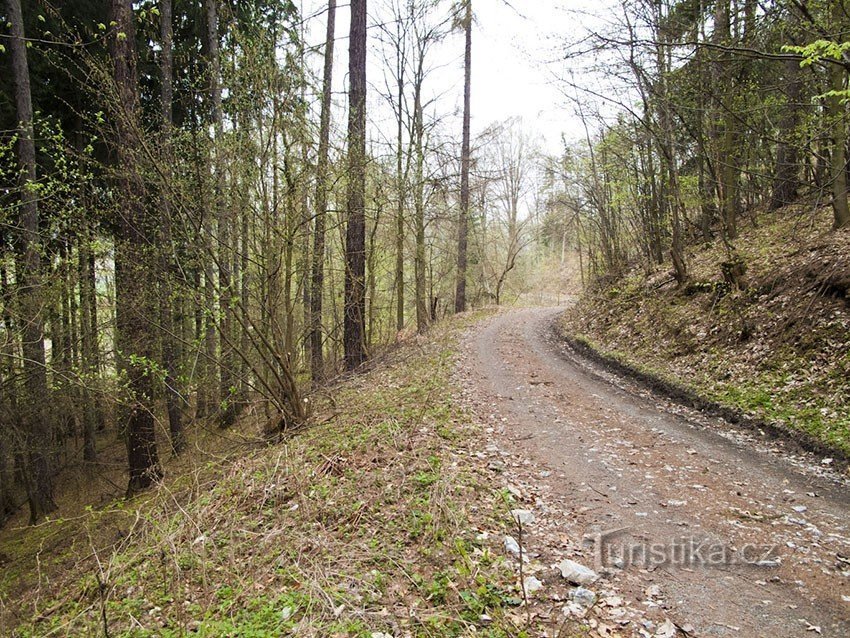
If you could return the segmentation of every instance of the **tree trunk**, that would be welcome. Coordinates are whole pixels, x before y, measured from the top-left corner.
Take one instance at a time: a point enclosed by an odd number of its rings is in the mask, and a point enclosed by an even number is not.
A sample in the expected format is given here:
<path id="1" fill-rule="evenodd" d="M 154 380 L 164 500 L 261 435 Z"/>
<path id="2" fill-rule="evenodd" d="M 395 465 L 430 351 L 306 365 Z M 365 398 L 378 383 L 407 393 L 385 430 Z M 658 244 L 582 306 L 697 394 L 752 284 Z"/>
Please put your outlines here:
<path id="1" fill-rule="evenodd" d="M 659 9 L 658 21 L 657 50 L 659 111 L 658 116 L 661 125 L 662 153 L 667 175 L 664 208 L 670 212 L 671 220 L 671 259 L 677 283 L 681 286 L 687 279 L 687 266 L 685 260 L 681 228 L 682 222 L 681 215 L 683 208 L 679 183 L 678 161 L 674 141 L 673 123 L 670 111 L 670 99 L 667 74 L 671 71 L 671 63 L 666 49 L 668 38 L 661 25 L 662 16 Z"/>
<path id="2" fill-rule="evenodd" d="M 207 257 L 218 264 L 218 282 L 219 312 L 218 329 L 220 345 L 219 376 L 219 403 L 222 407 L 219 425 L 223 428 L 231 427 L 236 417 L 236 408 L 232 391 L 233 350 L 232 346 L 231 275 L 231 251 L 230 238 L 231 216 L 225 201 L 225 168 L 223 155 L 223 122 L 219 33 L 218 0 L 205 0 L 207 43 L 209 62 L 209 76 L 214 134 L 214 163 L 215 189 L 214 204 L 218 232 L 217 243 L 211 247 L 212 254 Z M 217 252 L 217 260 L 212 256 Z"/>
<path id="3" fill-rule="evenodd" d="M 780 137 L 777 152 L 775 172 L 769 209 L 774 210 L 791 203 L 795 200 L 799 186 L 799 147 L 795 139 L 800 117 L 800 104 L 802 93 L 802 83 L 799 62 L 790 58 L 784 62 L 786 89 L 785 88 L 786 103 L 779 123 Z"/>
<path id="4" fill-rule="evenodd" d="M 422 85 L 424 69 L 424 58 L 420 55 L 415 81 L 414 109 L 412 151 L 415 155 L 414 162 L 414 194 L 415 253 L 414 257 L 415 283 L 415 301 L 417 325 L 417 331 L 422 334 L 427 330 L 429 322 L 428 301 L 426 287 L 425 239 L 424 170 L 424 116 L 422 104 Z"/>
<path id="5" fill-rule="evenodd" d="M 92 385 L 96 375 L 95 360 L 96 336 L 93 332 L 91 316 L 95 301 L 92 288 L 88 279 L 88 264 L 90 248 L 90 238 L 86 235 L 80 242 L 78 250 L 78 275 L 80 295 L 80 307 L 81 365 L 83 373 L 83 460 L 91 462 L 96 461 L 96 432 L 98 427 L 97 406 L 97 399 L 95 394 L 92 390 Z"/>
<path id="6" fill-rule="evenodd" d="M 468 239 L 470 144 L 471 88 L 472 17 L 472 0 L 466 0 L 465 32 L 464 77 L 464 103 L 461 162 L 460 206 L 458 232 L 457 267 L 457 278 L 455 300 L 455 312 L 462 312 L 466 310 L 466 282 Z"/>
<path id="7" fill-rule="evenodd" d="M 251 274 L 249 269 L 251 264 L 250 257 L 251 238 L 250 207 L 247 201 L 241 206 L 240 221 L 240 242 L 241 252 L 239 258 L 240 265 L 239 269 L 240 281 L 240 319 L 242 327 L 240 341 L 240 348 L 243 357 L 242 374 L 240 380 L 240 398 L 243 404 L 247 402 L 252 381 L 252 377 L 256 372 L 249 361 L 253 353 L 251 349 L 252 341 L 248 327 L 253 325 L 250 312 L 250 290 L 252 282 Z"/>
<path id="8" fill-rule="evenodd" d="M 43 336 L 41 265 L 39 242 L 39 212 L 35 192 L 29 187 L 36 182 L 36 161 L 33 126 L 33 116 L 28 65 L 20 0 L 6 0 L 11 36 L 9 40 L 12 70 L 15 87 L 15 105 L 19 131 L 18 158 L 21 169 L 19 231 L 17 238 L 17 275 L 22 333 L 24 395 L 22 421 L 24 429 L 24 453 L 26 460 L 25 476 L 30 513 L 30 522 L 34 523 L 57 508 L 53 498 L 52 468 L 50 462 L 52 424 L 48 408 L 49 398 Z"/>
<path id="9" fill-rule="evenodd" d="M 199 151 L 194 158 L 199 196 L 201 237 L 198 238 L 197 257 L 199 268 L 203 273 L 203 301 L 199 308 L 203 334 L 198 362 L 199 384 L 196 418 L 202 419 L 217 413 L 220 402 L 216 387 L 217 369 L 216 309 L 215 236 L 215 224 L 220 198 L 220 185 L 215 181 L 212 202 L 207 202 L 203 167 L 210 167 L 211 158 L 203 158 Z M 209 61 L 208 80 L 212 101 L 216 102 L 215 95 L 219 82 L 217 25 L 217 0 L 203 0 L 207 50 Z M 215 180 L 219 174 L 214 162 L 212 168 Z M 205 131 L 205 124 L 198 115 L 200 129 Z M 213 18 L 214 25 L 210 25 L 211 11 L 216 14 Z M 212 47 L 217 49 L 214 57 L 211 52 Z M 216 135 L 219 129 L 215 126 Z"/>
<path id="10" fill-rule="evenodd" d="M 155 295 L 149 288 L 147 264 L 150 260 L 149 248 L 152 238 L 152 220 L 145 207 L 142 184 L 134 167 L 138 131 L 139 97 L 138 93 L 132 0 L 111 0 L 111 19 L 116 23 L 115 32 L 109 41 L 118 101 L 116 105 L 117 135 L 115 142 L 118 166 L 124 171 L 118 182 L 122 195 L 122 206 L 115 246 L 115 275 L 118 362 L 131 396 L 126 418 L 129 469 L 128 496 L 148 487 L 162 476 L 158 458 L 154 422 L 155 403 L 151 365 L 154 360 L 156 336 L 150 322 L 157 314 Z"/>
<path id="11" fill-rule="evenodd" d="M 4 419 L 0 426 L 0 528 L 4 524 L 9 517 L 15 512 L 14 491 L 14 484 L 12 468 L 12 460 L 6 443 L 11 440 L 11 434 L 8 423 L 6 419 L 7 415 L 3 414 Z M 0 383 L 5 383 L 5 379 L 0 379 Z M 0 409 L 5 408 L 1 404 Z"/>
<path id="12" fill-rule="evenodd" d="M 405 293 L 404 268 L 405 212 L 406 196 L 406 185 L 407 177 L 404 164 L 404 83 L 406 59 L 404 57 L 404 42 L 400 37 L 397 46 L 397 106 L 396 175 L 396 189 L 397 199 L 395 241 L 396 261 L 395 272 L 396 312 L 396 331 L 401 332 L 404 327 Z"/>
<path id="13" fill-rule="evenodd" d="M 697 46 L 694 55 L 694 62 L 697 86 L 697 107 L 700 114 L 695 120 L 695 133 L 698 188 L 700 213 L 699 218 L 699 226 L 703 241 L 707 244 L 712 241 L 712 234 L 711 227 L 717 211 L 714 202 L 710 155 L 705 132 L 705 114 L 710 112 L 707 106 L 710 100 L 708 86 L 710 79 L 705 69 L 705 60 L 706 52 L 704 46 Z M 704 38 L 704 0 L 700 0 L 701 16 L 694 20 L 692 38 L 694 42 L 701 42 Z"/>
<path id="14" fill-rule="evenodd" d="M 70 251 L 67 238 L 61 237 L 59 241 L 55 271 L 53 280 L 57 289 L 56 320 L 53 326 L 57 328 L 57 338 L 52 341 L 53 350 L 57 352 L 57 364 L 53 375 L 54 403 L 58 408 L 54 444 L 56 448 L 56 467 L 60 465 L 61 454 L 67 454 L 67 441 L 74 436 L 76 428 L 74 390 L 68 382 L 73 367 L 73 319 L 71 299 L 70 264 Z"/>
<path id="15" fill-rule="evenodd" d="M 310 373 L 315 384 L 323 379 L 325 365 L 322 332 L 322 305 L 324 293 L 325 273 L 325 228 L 327 224 L 328 194 L 328 152 L 331 124 L 331 91 L 333 84 L 334 33 L 336 29 L 336 0 L 328 0 L 328 22 L 325 37 L 325 64 L 322 79 L 322 110 L 319 122 L 319 148 L 316 160 L 316 218 L 313 229 L 313 258 L 310 288 Z"/>
<path id="16" fill-rule="evenodd" d="M 172 262 L 172 213 L 168 195 L 164 194 L 161 199 L 163 219 L 160 225 L 160 270 L 160 315 L 162 338 L 162 360 L 165 373 L 165 397 L 172 453 L 178 455 L 185 448 L 181 406 L 182 398 L 178 383 L 178 373 L 177 366 L 179 342 L 175 329 L 175 310 L 180 300 L 173 297 L 172 288 L 176 283 L 173 277 L 174 268 Z M 161 66 L 161 104 L 164 153 L 170 166 L 172 157 L 173 95 L 173 49 L 172 0 L 160 0 Z"/>
<path id="17" fill-rule="evenodd" d="M 0 525 L 14 513 L 16 484 L 14 469 L 14 454 L 20 454 L 20 433 L 19 412 L 17 403 L 18 395 L 16 362 L 20 360 L 17 339 L 5 339 L 0 346 L 0 398 Z M 9 284 L 7 272 L 4 262 L 4 255 L 0 251 L 0 307 L 2 311 L 1 317 L 5 328 L 9 334 L 14 334 L 14 325 L 11 306 L 12 290 Z"/>
<path id="18" fill-rule="evenodd" d="M 366 143 L 366 0 L 352 0 L 349 48 L 349 111 L 348 134 L 348 181 L 346 247 L 344 331 L 344 353 L 346 369 L 355 369 L 367 359 L 365 344 L 365 179 Z"/>
<path id="19" fill-rule="evenodd" d="M 202 325 L 202 335 L 201 350 L 198 363 L 199 375 L 198 403 L 195 417 L 201 419 L 211 416 L 216 410 L 215 394 L 213 390 L 214 383 L 216 359 L 215 291 L 214 276 L 214 268 L 210 263 L 209 251 L 213 249 L 210 239 L 214 232 L 214 225 L 211 220 L 209 209 L 205 209 L 202 214 L 201 232 L 203 236 L 199 240 L 200 248 L 198 258 L 204 260 L 199 269 L 203 272 L 202 303 L 199 307 L 199 313 Z"/>
<path id="20" fill-rule="evenodd" d="M 366 330 L 367 334 L 366 343 L 367 352 L 371 349 L 375 339 L 376 323 L 376 315 L 379 308 L 377 297 L 377 259 L 380 253 L 377 239 L 378 231 L 381 226 L 381 219 L 383 211 L 383 194 L 379 183 L 373 198 L 375 215 L 368 233 L 367 248 L 367 319 Z"/>
<path id="21" fill-rule="evenodd" d="M 731 113 L 733 92 L 731 88 L 733 68 L 731 54 L 722 49 L 713 65 L 713 80 L 718 94 L 715 100 L 713 117 L 719 123 L 714 126 L 712 131 L 715 153 L 715 177 L 725 237 L 733 240 L 737 235 L 737 183 L 738 173 L 736 163 L 737 132 L 733 114 Z M 718 0 L 715 9 L 714 32 L 712 36 L 712 42 L 720 48 L 731 46 L 731 21 L 730 0 Z"/>
<path id="22" fill-rule="evenodd" d="M 831 179 L 833 200 L 834 226 L 837 230 L 850 224 L 850 208 L 848 208 L 847 174 L 846 125 L 845 107 L 840 96 L 832 96 L 827 98 L 827 110 L 831 127 L 832 146 L 831 151 Z M 831 89 L 840 92 L 846 89 L 846 74 L 842 66 L 838 64 L 831 64 L 829 69 Z"/>

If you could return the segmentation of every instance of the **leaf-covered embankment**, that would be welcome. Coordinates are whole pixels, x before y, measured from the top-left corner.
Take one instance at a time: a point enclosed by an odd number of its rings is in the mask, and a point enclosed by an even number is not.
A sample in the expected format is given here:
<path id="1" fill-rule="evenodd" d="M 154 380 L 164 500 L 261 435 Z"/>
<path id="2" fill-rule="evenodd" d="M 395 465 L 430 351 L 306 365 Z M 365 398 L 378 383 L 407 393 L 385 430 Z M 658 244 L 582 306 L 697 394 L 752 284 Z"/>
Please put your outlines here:
<path id="1" fill-rule="evenodd" d="M 850 448 L 850 229 L 830 232 L 831 215 L 827 209 L 812 211 L 787 208 L 776 215 L 763 214 L 745 225 L 731 252 L 721 241 L 693 249 L 689 257 L 690 283 L 678 288 L 665 267 L 649 273 L 635 269 L 619 279 L 586 292 L 563 318 L 563 332 L 602 354 L 679 389 L 782 430 L 811 447 L 830 450 L 847 458 Z"/>

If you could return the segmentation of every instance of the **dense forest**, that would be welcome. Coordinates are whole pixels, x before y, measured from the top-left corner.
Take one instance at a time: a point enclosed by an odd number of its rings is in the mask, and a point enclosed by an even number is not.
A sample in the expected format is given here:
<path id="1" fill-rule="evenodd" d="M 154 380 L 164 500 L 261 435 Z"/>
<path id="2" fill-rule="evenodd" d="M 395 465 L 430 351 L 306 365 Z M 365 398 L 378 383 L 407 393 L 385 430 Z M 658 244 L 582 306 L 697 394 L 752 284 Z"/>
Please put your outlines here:
<path id="1" fill-rule="evenodd" d="M 162 477 L 162 455 L 188 454 L 196 428 L 238 428 L 245 406 L 260 405 L 271 431 L 296 429 L 311 418 L 311 392 L 344 370 L 356 370 L 385 345 L 468 307 L 511 301 L 575 257 L 584 282 L 621 276 L 631 266 L 668 264 L 678 287 L 689 285 L 688 246 L 720 241 L 727 256 L 720 267 L 729 286 L 740 285 L 747 267 L 735 248 L 740 228 L 756 209 L 779 210 L 801 198 L 831 205 L 836 230 L 848 226 L 848 91 L 850 7 L 837 0 L 643 0 L 624 2 L 578 41 L 563 41 L 554 74 L 585 126 L 558 154 L 544 153 L 520 120 L 494 123 L 472 139 L 470 120 L 476 6 L 466 2 L 374 0 L 351 0 L 349 25 L 336 27 L 337 1 L 321 8 L 327 35 L 318 51 L 305 46 L 305 17 L 289 0 L 128 0 L 64 2 L 5 0 L 0 48 L 0 277 L 0 521 L 28 502 L 32 523 L 55 511 L 55 477 L 68 465 L 97 464 L 101 446 L 118 438 L 127 445 L 128 495 L 145 489 Z M 458 64 L 448 70 L 434 63 L 435 50 L 454 45 Z M 453 73 L 457 96 L 435 93 L 435 75 Z M 334 46 L 348 46 L 348 69 L 334 68 Z M 345 95 L 334 94 L 334 77 L 345 77 Z"/>

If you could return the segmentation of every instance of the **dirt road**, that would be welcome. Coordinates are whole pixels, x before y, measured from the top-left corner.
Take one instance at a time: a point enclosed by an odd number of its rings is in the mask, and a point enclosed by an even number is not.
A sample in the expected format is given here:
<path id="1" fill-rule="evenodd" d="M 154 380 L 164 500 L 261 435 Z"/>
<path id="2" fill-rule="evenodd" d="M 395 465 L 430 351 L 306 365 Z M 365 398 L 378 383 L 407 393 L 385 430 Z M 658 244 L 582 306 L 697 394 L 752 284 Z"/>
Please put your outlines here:
<path id="1" fill-rule="evenodd" d="M 568 352 L 551 331 L 559 309 L 528 309 L 500 313 L 471 332 L 465 343 L 461 374 L 475 412 L 491 424 L 492 447 L 507 461 L 508 472 L 520 472 L 526 484 L 539 484 L 545 497 L 535 499 L 534 509 L 556 511 L 561 542 L 576 545 L 587 564 L 606 574 L 605 581 L 622 593 L 630 604 L 663 614 L 696 636 L 850 636 L 850 490 L 822 459 L 798 457 L 788 460 L 785 453 L 727 424 L 689 412 L 620 379 L 613 379 Z M 534 527 L 527 531 L 533 545 Z"/>

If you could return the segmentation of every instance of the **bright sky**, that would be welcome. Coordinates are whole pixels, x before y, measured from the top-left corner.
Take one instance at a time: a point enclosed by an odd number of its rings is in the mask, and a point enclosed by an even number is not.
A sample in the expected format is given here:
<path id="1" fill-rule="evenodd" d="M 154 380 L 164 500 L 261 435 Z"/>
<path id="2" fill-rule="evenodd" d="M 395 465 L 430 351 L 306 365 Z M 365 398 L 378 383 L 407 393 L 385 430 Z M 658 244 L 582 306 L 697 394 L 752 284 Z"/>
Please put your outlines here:
<path id="1" fill-rule="evenodd" d="M 578 122 L 558 87 L 553 84 L 552 72 L 558 65 L 546 66 L 559 58 L 560 42 L 577 32 L 574 16 L 548 1 L 514 2 L 515 10 L 498 0 L 482 0 L 475 5 L 477 21 L 473 35 L 472 111 L 474 132 L 478 132 L 494 121 L 516 116 L 522 117 L 525 127 L 539 135 L 548 151 L 557 153 L 561 148 L 560 138 L 563 132 L 570 138 L 578 136 Z"/>
<path id="2" fill-rule="evenodd" d="M 583 136 L 581 124 L 570 105 L 552 79 L 552 74 L 562 72 L 564 65 L 556 63 L 564 40 L 577 38 L 588 21 L 596 21 L 589 13 L 603 10 L 612 0 L 473 0 L 475 19 L 473 34 L 472 83 L 472 131 L 475 136 L 494 122 L 521 116 L 527 131 L 540 138 L 545 150 L 555 154 L 561 150 L 561 134 L 572 140 Z M 434 70 L 426 81 L 432 92 L 441 94 L 439 111 L 456 118 L 459 138 L 463 75 L 463 35 L 459 32 L 444 42 L 434 54 Z M 344 94 L 347 59 L 349 12 L 346 0 L 342 0 L 337 12 L 334 87 L 339 98 Z M 303 0 L 303 15 L 310 17 L 305 24 L 307 45 L 319 45 L 324 41 L 326 0 Z M 375 115 L 382 103 L 377 90 L 383 83 L 378 55 L 371 56 L 367 73 L 370 89 L 369 104 L 371 126 L 383 129 L 380 115 Z M 382 0 L 369 0 L 370 50 L 378 48 L 376 22 L 387 18 Z"/>

